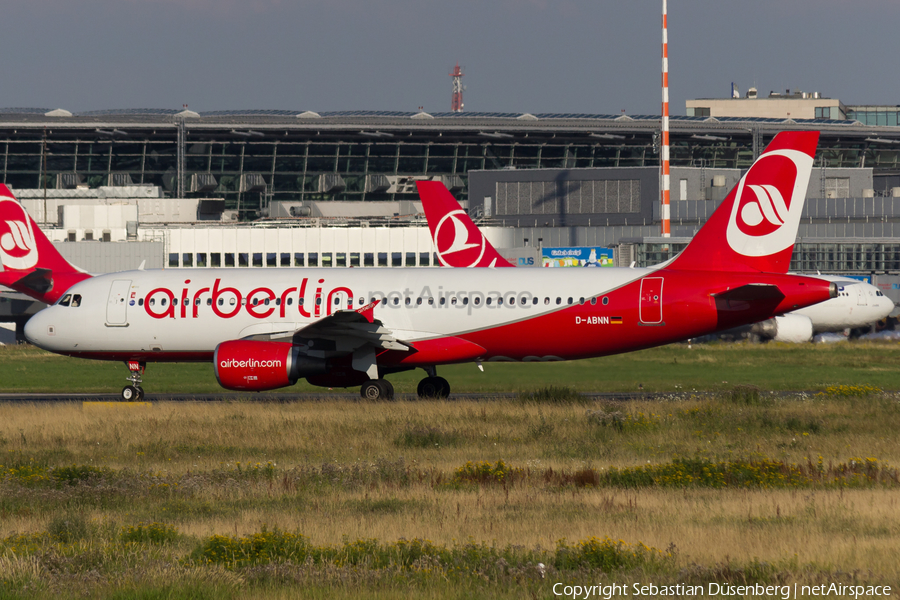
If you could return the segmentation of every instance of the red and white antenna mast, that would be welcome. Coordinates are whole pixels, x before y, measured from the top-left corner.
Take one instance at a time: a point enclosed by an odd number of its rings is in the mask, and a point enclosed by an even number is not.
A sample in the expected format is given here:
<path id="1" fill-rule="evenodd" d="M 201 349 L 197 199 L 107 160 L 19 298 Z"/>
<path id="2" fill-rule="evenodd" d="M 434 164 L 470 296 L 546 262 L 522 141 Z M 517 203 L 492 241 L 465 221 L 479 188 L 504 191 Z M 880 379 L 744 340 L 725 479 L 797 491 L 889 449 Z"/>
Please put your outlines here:
<path id="1" fill-rule="evenodd" d="M 667 35 L 667 0 L 662 0 L 662 102 L 660 155 L 661 161 L 660 183 L 661 203 L 661 236 L 665 238 L 670 237 L 670 175 L 669 152 L 669 105 L 668 82 L 668 58 Z"/>
<path id="2" fill-rule="evenodd" d="M 462 85 L 461 80 L 463 73 L 457 61 L 453 71 L 449 74 L 453 79 L 453 90 L 451 104 L 451 112 L 462 112 L 464 107 L 463 100 L 463 92 L 464 88 Z"/>

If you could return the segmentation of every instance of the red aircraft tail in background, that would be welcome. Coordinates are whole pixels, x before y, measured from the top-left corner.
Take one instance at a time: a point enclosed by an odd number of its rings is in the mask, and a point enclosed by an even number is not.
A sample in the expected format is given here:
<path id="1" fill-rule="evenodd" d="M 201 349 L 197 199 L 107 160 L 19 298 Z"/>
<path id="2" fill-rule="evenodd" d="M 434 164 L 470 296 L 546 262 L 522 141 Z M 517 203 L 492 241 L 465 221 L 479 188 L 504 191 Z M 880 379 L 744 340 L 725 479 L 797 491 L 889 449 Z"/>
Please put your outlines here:
<path id="1" fill-rule="evenodd" d="M 777 135 L 699 231 L 685 250 L 666 266 L 670 269 L 716 271 L 752 271 L 786 274 L 789 266 L 820 132 L 782 132 Z M 496 252 L 441 182 L 417 182 L 419 192 L 441 263 L 450 267 L 512 266 Z"/>
<path id="2" fill-rule="evenodd" d="M 91 276 L 71 265 L 55 248 L 16 199 L 6 185 L 0 184 L 0 270 L 0 285 L 4 285 L 45 303 L 52 304 L 72 285 Z"/>
<path id="3" fill-rule="evenodd" d="M 485 237 L 442 183 L 434 181 L 418 181 L 417 185 L 435 245 L 438 257 L 443 266 L 456 267 L 511 267 L 515 266 L 501 256 Z"/>

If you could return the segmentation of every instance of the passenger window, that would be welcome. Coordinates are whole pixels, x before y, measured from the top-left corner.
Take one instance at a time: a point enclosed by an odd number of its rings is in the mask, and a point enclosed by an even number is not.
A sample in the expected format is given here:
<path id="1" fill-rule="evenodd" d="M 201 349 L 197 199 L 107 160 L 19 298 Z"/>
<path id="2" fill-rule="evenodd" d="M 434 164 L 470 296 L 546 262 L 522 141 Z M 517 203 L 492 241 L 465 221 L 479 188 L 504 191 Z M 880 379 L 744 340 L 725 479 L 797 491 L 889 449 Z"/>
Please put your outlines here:
<path id="1" fill-rule="evenodd" d="M 144 304 L 144 300 L 145 299 L 141 298 L 139 299 L 138 300 L 138 306 L 143 306 Z"/>
<path id="2" fill-rule="evenodd" d="M 429 306 L 434 304 L 434 298 L 432 297 L 430 297 L 428 301 Z"/>
<path id="3" fill-rule="evenodd" d="M 292 305 L 292 298 L 288 298 L 287 300 L 287 304 L 288 306 Z"/>
<path id="4" fill-rule="evenodd" d="M 457 299 L 456 297 L 452 297 L 451 299 L 451 303 L 452 305 L 456 305 L 457 303 Z"/>
<path id="5" fill-rule="evenodd" d="M 579 300 L 579 304 L 584 305 L 585 303 L 585 298 L 583 297 L 582 296 Z"/>
<path id="6" fill-rule="evenodd" d="M 568 306 L 569 305 L 573 304 L 573 298 L 571 297 L 569 297 L 567 301 Z"/>
<path id="7" fill-rule="evenodd" d="M 416 304 L 419 305 L 423 304 L 422 303 L 422 298 L 420 297 L 421 298 L 417 298 Z"/>
<path id="8" fill-rule="evenodd" d="M 532 303 L 533 305 L 537 305 L 539 301 L 540 300 L 536 297 L 534 297 Z"/>
<path id="9" fill-rule="evenodd" d="M 165 306 L 167 301 L 166 300 L 164 297 L 162 300 L 161 298 L 161 306 Z"/>
<path id="10" fill-rule="evenodd" d="M 503 299 L 502 297 L 498 297 L 497 300 L 498 306 L 503 305 Z"/>
<path id="11" fill-rule="evenodd" d="M 463 298 L 463 305 L 468 305 L 469 299 L 470 298 L 467 297 Z"/>
<path id="12" fill-rule="evenodd" d="M 444 297 L 443 297 L 441 298 L 440 299 L 440 305 L 444 306 L 446 302 L 446 298 Z"/>
<path id="13" fill-rule="evenodd" d="M 206 302 L 207 307 L 212 305 L 212 299 L 210 298 L 208 298 Z"/>
<path id="14" fill-rule="evenodd" d="M 72 296 L 71 294 L 67 294 L 60 300 L 59 305 L 68 307 L 70 304 Z"/>
<path id="15" fill-rule="evenodd" d="M 492 303 L 492 298 L 490 297 L 489 296 L 486 300 L 486 304 L 489 305 L 493 304 Z"/>
<path id="16" fill-rule="evenodd" d="M 550 299 L 549 297 L 545 297 L 544 302 L 545 305 L 549 305 L 550 303 Z"/>
<path id="17" fill-rule="evenodd" d="M 596 297 L 592 297 L 594 298 L 591 298 L 591 305 L 596 305 L 597 301 Z"/>
<path id="18" fill-rule="evenodd" d="M 155 305 L 155 299 L 151 298 L 148 303 L 150 307 Z"/>
<path id="19" fill-rule="evenodd" d="M 608 297 L 604 297 L 602 300 L 602 304 L 605 306 L 606 304 L 607 306 L 609 302 L 609 298 Z"/>
<path id="20" fill-rule="evenodd" d="M 557 297 L 556 302 L 557 305 L 560 305 L 562 303 L 562 299 L 559 297 Z"/>

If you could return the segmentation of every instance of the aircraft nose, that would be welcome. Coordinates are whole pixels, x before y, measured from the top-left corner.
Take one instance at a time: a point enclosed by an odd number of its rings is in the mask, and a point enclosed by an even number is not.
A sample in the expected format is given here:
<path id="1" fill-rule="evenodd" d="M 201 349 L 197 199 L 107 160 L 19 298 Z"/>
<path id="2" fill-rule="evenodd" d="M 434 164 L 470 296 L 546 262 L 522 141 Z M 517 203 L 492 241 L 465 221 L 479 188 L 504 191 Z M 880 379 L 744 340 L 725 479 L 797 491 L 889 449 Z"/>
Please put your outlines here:
<path id="1" fill-rule="evenodd" d="M 25 325 L 24 332 L 26 338 L 30 343 L 43 348 L 47 345 L 48 339 L 56 334 L 56 328 L 53 318 L 49 318 L 50 309 L 44 309 L 30 318 Z"/>

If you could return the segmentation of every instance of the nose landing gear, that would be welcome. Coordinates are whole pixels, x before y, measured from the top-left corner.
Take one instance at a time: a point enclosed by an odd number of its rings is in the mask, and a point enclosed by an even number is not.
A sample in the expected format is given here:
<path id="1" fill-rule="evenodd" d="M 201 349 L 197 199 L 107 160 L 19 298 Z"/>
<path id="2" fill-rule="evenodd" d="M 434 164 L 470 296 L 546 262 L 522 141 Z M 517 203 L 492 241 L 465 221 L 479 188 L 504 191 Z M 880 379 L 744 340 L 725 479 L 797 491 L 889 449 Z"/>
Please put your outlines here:
<path id="1" fill-rule="evenodd" d="M 146 367 L 146 362 L 128 361 L 126 363 L 131 374 L 127 379 L 131 384 L 124 387 L 121 393 L 122 401 L 139 401 L 144 399 L 144 392 L 140 384 L 142 383 L 142 376 Z"/>

